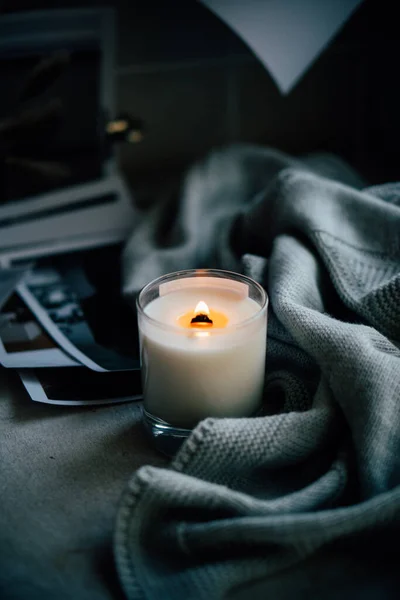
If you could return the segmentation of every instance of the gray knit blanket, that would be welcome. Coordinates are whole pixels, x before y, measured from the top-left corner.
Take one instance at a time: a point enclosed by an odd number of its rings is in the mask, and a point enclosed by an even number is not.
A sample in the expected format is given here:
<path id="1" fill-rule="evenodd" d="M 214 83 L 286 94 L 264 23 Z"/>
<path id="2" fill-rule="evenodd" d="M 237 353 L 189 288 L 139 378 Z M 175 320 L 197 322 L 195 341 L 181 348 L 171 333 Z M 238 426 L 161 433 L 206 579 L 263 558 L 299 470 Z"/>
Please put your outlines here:
<path id="1" fill-rule="evenodd" d="M 215 153 L 187 174 L 179 195 L 169 198 L 138 226 L 127 245 L 124 260 L 126 292 L 134 292 L 155 276 L 187 267 L 217 267 L 244 272 L 263 284 L 270 297 L 266 384 L 263 414 L 255 418 L 203 420 L 196 428 L 167 468 L 143 467 L 133 474 L 121 501 L 116 524 L 114 550 L 120 580 L 128 599 L 294 599 L 398 598 L 400 577 L 398 542 L 400 534 L 400 183 L 361 190 L 362 182 L 349 168 L 332 158 L 295 160 L 272 150 L 253 147 L 236 147 Z"/>

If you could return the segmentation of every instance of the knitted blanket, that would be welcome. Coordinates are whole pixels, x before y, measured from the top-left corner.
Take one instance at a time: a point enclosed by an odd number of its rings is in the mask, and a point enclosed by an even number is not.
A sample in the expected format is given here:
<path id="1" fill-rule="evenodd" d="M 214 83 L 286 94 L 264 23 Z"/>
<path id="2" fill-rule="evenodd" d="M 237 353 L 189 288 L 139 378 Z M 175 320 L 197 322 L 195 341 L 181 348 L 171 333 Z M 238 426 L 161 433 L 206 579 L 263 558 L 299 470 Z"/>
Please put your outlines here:
<path id="1" fill-rule="evenodd" d="M 114 550 L 119 577 L 128 598 L 160 600 L 242 598 L 308 599 L 313 598 L 397 598 L 399 578 L 397 540 L 400 533 L 400 183 L 360 190 L 361 183 L 351 172 L 328 161 L 298 161 L 268 149 L 239 147 L 215 154 L 189 172 L 179 195 L 135 230 L 125 252 L 126 292 L 134 291 L 156 275 L 188 267 L 218 267 L 244 272 L 263 284 L 270 297 L 266 383 L 263 414 L 255 418 L 207 419 L 200 423 L 167 468 L 142 467 L 133 476 L 122 499 L 116 525 Z"/>

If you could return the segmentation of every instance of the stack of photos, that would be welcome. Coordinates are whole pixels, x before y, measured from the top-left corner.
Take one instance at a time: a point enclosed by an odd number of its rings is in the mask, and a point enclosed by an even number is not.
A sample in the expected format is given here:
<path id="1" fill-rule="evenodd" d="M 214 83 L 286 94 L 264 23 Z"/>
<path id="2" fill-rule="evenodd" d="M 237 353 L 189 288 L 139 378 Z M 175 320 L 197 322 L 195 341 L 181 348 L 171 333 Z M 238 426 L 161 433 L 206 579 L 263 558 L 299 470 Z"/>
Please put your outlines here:
<path id="1" fill-rule="evenodd" d="M 137 322 L 135 310 L 121 295 L 120 257 L 122 244 L 44 257 L 33 263 L 0 269 L 0 363 L 3 367 L 17 369 L 32 400 L 61 405 L 85 405 L 132 401 L 141 399 L 140 367 Z"/>

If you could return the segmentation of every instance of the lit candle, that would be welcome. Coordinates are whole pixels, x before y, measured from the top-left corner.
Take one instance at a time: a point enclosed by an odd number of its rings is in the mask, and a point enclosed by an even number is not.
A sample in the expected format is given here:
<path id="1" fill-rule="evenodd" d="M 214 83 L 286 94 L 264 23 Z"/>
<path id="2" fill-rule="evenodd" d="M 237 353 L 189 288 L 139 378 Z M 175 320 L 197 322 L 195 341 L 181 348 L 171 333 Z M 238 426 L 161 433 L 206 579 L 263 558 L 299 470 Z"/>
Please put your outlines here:
<path id="1" fill-rule="evenodd" d="M 192 427 L 200 420 L 208 416 L 221 417 L 239 417 L 253 414 L 260 405 L 264 382 L 266 343 L 266 315 L 267 297 L 260 285 L 250 279 L 239 275 L 221 271 L 204 270 L 200 271 L 187 271 L 165 276 L 146 286 L 139 296 L 138 307 L 142 360 L 144 404 L 145 411 L 171 425 L 181 427 Z"/>

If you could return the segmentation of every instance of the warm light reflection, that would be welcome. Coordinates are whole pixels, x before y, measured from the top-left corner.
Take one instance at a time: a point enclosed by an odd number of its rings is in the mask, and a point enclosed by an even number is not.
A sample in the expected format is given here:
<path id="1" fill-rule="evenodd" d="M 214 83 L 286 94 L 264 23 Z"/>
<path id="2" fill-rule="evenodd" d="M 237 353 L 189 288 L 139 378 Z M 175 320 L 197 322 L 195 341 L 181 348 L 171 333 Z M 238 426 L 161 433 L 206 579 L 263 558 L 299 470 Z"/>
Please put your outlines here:
<path id="1" fill-rule="evenodd" d="M 197 331 L 193 333 L 194 336 L 198 338 L 203 337 L 207 337 L 211 334 L 209 332 L 205 331 Z"/>
<path id="2" fill-rule="evenodd" d="M 111 121 L 106 125 L 106 129 L 107 133 L 113 134 L 114 133 L 120 133 L 127 130 L 129 126 L 128 122 L 126 120 L 122 119 L 116 119 L 118 120 Z"/>

